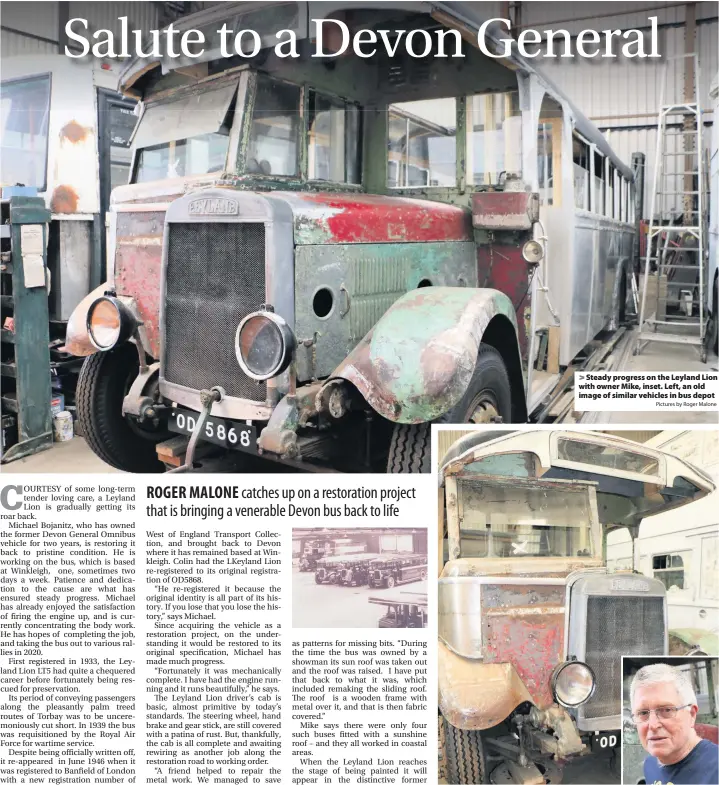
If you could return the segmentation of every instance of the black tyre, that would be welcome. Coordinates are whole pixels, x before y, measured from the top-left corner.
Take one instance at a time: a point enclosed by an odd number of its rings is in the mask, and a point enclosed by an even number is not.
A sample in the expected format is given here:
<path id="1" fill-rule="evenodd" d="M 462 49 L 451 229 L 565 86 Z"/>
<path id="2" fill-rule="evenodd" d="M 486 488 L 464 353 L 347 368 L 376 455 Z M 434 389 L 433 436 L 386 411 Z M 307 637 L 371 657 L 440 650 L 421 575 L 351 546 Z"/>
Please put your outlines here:
<path id="1" fill-rule="evenodd" d="M 487 423 L 512 421 L 512 400 L 509 376 L 502 357 L 494 347 L 481 344 L 474 372 L 464 396 L 454 407 L 434 422 L 440 423 Z M 429 473 L 431 469 L 430 463 L 431 441 L 431 423 L 423 423 L 416 425 L 395 424 L 390 447 L 387 468 L 387 473 Z"/>
<path id="2" fill-rule="evenodd" d="M 123 471 L 141 473 L 158 473 L 164 471 L 164 465 L 158 460 L 155 448 L 157 443 L 167 438 L 167 430 L 144 429 L 122 415 L 122 402 L 138 372 L 139 366 L 137 350 L 134 344 L 125 344 L 117 349 L 107 352 L 99 352 L 88 357 L 81 368 L 76 391 L 77 414 L 85 439 L 95 454 L 108 464 Z"/>
<path id="3" fill-rule="evenodd" d="M 485 756 L 480 731 L 466 731 L 455 728 L 446 719 L 442 718 L 444 732 L 447 782 L 451 784 L 486 783 L 485 770 Z"/>
<path id="4" fill-rule="evenodd" d="M 386 584 L 387 588 L 394 588 L 395 584 L 395 580 L 393 576 L 389 576 L 386 581 Z"/>
<path id="5" fill-rule="evenodd" d="M 315 581 L 317 584 L 321 584 L 323 581 L 321 577 L 316 573 L 315 574 Z"/>

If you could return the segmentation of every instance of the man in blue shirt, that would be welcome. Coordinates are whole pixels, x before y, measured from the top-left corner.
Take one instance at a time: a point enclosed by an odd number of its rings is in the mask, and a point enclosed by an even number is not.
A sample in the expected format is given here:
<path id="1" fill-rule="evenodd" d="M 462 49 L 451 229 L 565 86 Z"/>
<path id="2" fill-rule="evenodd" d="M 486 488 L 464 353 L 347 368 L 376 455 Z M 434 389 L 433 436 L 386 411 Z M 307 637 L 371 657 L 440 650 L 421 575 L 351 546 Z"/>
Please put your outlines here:
<path id="1" fill-rule="evenodd" d="M 694 727 L 698 709 L 696 696 L 687 671 L 665 664 L 656 664 L 643 667 L 636 674 L 630 687 L 632 716 L 637 728 L 640 740 L 648 755 L 644 762 L 644 775 L 647 785 L 719 785 L 719 747 L 709 741 L 700 739 Z"/>

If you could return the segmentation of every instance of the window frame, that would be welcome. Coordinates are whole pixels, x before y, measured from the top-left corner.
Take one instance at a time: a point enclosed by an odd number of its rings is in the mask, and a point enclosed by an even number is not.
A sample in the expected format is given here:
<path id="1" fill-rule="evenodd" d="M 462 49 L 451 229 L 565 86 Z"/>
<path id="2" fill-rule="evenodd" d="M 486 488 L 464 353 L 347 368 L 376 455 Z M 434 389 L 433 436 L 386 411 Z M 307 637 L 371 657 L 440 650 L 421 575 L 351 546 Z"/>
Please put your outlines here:
<path id="1" fill-rule="evenodd" d="M 51 72 L 43 72 L 41 73 L 4 80 L 0 81 L 0 89 L 4 89 L 11 85 L 21 83 L 28 83 L 37 81 L 46 80 L 48 85 L 46 110 L 47 114 L 47 129 L 45 141 L 44 157 L 43 178 L 42 186 L 32 186 L 37 188 L 39 193 L 47 193 L 48 183 L 49 150 L 50 138 L 50 121 L 52 106 L 52 99 L 53 89 Z"/>
<path id="2" fill-rule="evenodd" d="M 361 188 L 364 180 L 363 174 L 364 128 L 363 108 L 361 104 L 325 90 L 318 89 L 308 84 L 304 84 L 302 98 L 303 113 L 306 118 L 306 176 L 303 181 L 314 183 L 327 183 L 354 188 Z M 310 177 L 309 168 L 309 156 L 311 141 L 310 116 L 311 106 L 311 97 L 313 93 L 318 96 L 334 101 L 340 102 L 344 105 L 345 117 L 344 142 L 344 161 L 345 179 L 341 181 Z M 359 183 L 347 182 L 348 156 L 348 140 L 349 127 L 346 121 L 348 115 L 347 110 L 350 106 L 356 108 L 358 116 L 357 170 L 359 174 Z"/>
<path id="3" fill-rule="evenodd" d="M 687 554 L 691 555 L 691 551 L 685 550 L 683 551 L 672 551 L 657 553 L 651 555 L 651 563 L 652 577 L 657 580 L 660 580 L 668 592 L 671 587 L 666 584 L 662 576 L 672 573 L 681 572 L 681 585 L 673 584 L 678 590 L 683 591 L 689 588 L 686 584 L 686 573 L 690 566 L 684 561 Z M 670 563 L 668 567 L 654 567 L 655 560 L 660 558 L 668 558 Z M 681 559 L 681 566 L 675 567 L 672 563 L 675 557 Z"/>
<path id="4" fill-rule="evenodd" d="M 466 146 L 466 96 L 458 97 L 447 96 L 428 100 L 444 100 L 448 98 L 455 101 L 455 132 L 453 137 L 455 144 L 455 172 L 453 185 L 438 185 L 434 186 L 430 184 L 389 186 L 389 163 L 395 163 L 398 168 L 398 175 L 401 170 L 401 162 L 390 161 L 389 153 L 390 135 L 390 116 L 393 104 L 388 103 L 386 112 L 387 120 L 385 146 L 385 173 L 384 186 L 387 193 L 393 195 L 405 193 L 413 194 L 420 193 L 426 189 L 431 189 L 432 194 L 449 193 L 456 191 L 465 192 L 480 190 L 473 186 L 467 186 L 464 166 L 459 165 L 464 161 L 463 156 L 459 155 L 460 145 Z M 398 108 L 397 113 L 411 114 L 412 113 Z M 409 117 L 405 117 L 407 124 L 414 121 Z M 430 124 L 430 121 L 423 121 L 418 116 L 417 120 Z M 412 101 L 400 101 L 399 103 L 412 103 Z"/>

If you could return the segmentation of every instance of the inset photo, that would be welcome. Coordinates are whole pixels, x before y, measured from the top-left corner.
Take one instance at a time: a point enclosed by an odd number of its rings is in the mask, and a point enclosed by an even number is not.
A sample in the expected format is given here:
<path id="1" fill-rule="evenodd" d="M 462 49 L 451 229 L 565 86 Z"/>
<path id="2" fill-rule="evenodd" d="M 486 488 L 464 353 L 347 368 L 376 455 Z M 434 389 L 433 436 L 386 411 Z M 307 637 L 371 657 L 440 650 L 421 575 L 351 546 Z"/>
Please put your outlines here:
<path id="1" fill-rule="evenodd" d="M 643 783 L 650 785 L 717 785 L 719 781 L 719 710 L 719 658 L 715 656 L 667 657 L 647 657 L 627 656 L 622 658 L 623 689 L 622 782 L 628 785 Z"/>
<path id="2" fill-rule="evenodd" d="M 679 763 L 705 731 L 716 740 L 716 673 L 702 663 L 719 652 L 717 572 L 717 480 L 719 476 L 719 446 L 715 431 L 605 430 L 535 427 L 519 430 L 486 427 L 462 430 L 440 427 L 435 439 L 441 567 L 438 583 L 438 690 L 441 719 L 440 753 L 447 783 L 561 783 L 565 785 L 619 785 L 621 781 L 621 731 L 624 723 L 622 657 L 665 659 L 671 652 L 698 666 L 692 670 L 694 693 L 664 685 L 664 692 L 638 708 L 649 711 L 656 736 L 649 738 L 663 764 Z M 659 764 L 647 770 L 646 785 L 716 782 L 716 749 L 703 744 L 694 753 L 714 752 L 714 774 L 678 773 L 668 778 Z M 631 771 L 623 782 L 637 784 L 644 776 L 640 726 Z"/>
<path id="3" fill-rule="evenodd" d="M 293 533 L 293 628 L 418 628 L 427 627 L 427 528 L 294 528 Z"/>

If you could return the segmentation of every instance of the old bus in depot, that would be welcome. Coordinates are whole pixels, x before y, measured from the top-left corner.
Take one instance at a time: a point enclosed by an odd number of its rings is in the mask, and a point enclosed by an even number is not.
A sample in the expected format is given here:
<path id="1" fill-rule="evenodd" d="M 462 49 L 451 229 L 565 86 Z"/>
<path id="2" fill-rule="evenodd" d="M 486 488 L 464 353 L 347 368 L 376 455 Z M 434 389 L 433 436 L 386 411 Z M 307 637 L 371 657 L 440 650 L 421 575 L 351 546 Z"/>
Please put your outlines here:
<path id="1" fill-rule="evenodd" d="M 384 587 L 389 588 L 406 583 L 427 579 L 427 554 L 395 553 L 381 556 L 369 565 L 368 585 L 371 589 Z"/>
<path id="2" fill-rule="evenodd" d="M 377 558 L 377 553 L 365 553 L 346 557 L 344 562 L 337 582 L 342 585 L 351 586 L 365 585 L 368 581 L 371 566 Z"/>
<path id="3" fill-rule="evenodd" d="M 462 437 L 447 452 L 439 469 L 444 525 L 444 562 L 438 586 L 439 704 L 443 724 L 448 783 L 560 782 L 562 765 L 578 756 L 612 753 L 608 764 L 617 765 L 616 745 L 621 737 L 622 656 L 667 655 L 669 638 L 666 583 L 632 570 L 612 570 L 606 566 L 607 534 L 624 527 L 636 539 L 642 521 L 660 513 L 699 501 L 715 488 L 708 474 L 673 455 L 616 437 L 584 431 L 551 430 L 512 432 L 487 429 Z"/>
<path id="4" fill-rule="evenodd" d="M 384 591 L 380 594 L 370 595 L 368 599 L 369 603 L 384 607 L 385 611 L 378 621 L 377 628 L 423 628 L 427 626 L 428 612 L 427 607 L 427 592 L 426 585 L 411 590 L 401 589 L 393 591 Z"/>
<path id="5" fill-rule="evenodd" d="M 77 411 L 89 445 L 106 463 L 128 471 L 162 471 L 156 445 L 180 433 L 189 438 L 179 471 L 193 469 L 197 443 L 279 459 L 301 467 L 400 472 L 428 471 L 430 422 L 524 422 L 555 386 L 565 368 L 600 331 L 614 327 L 622 318 L 634 229 L 632 172 L 613 152 L 604 137 L 533 65 L 515 53 L 494 60 L 477 49 L 481 4 L 437 2 L 336 5 L 280 2 L 267 6 L 226 2 L 180 20 L 176 27 L 202 29 L 208 42 L 203 55 L 188 62 L 179 57 L 129 61 L 120 78 L 122 94 L 142 101 L 129 184 L 115 189 L 107 281 L 75 310 L 66 345 L 84 360 Z M 355 29 L 428 29 L 432 44 L 424 58 L 405 53 L 313 57 L 316 26 L 323 15 Z M 258 30 L 263 47 L 254 57 L 220 58 L 216 32 L 225 21 L 234 29 Z M 274 50 L 277 29 L 295 31 L 298 57 L 280 58 Z M 435 57 L 440 33 L 461 45 L 463 57 Z M 485 40 L 493 48 L 506 33 L 490 26 Z"/>
<path id="6" fill-rule="evenodd" d="M 315 582 L 319 584 L 328 583 L 335 584 L 339 582 L 342 573 L 345 567 L 344 566 L 351 557 L 346 555 L 337 555 L 333 556 L 326 556 L 316 561 L 315 572 Z"/>

